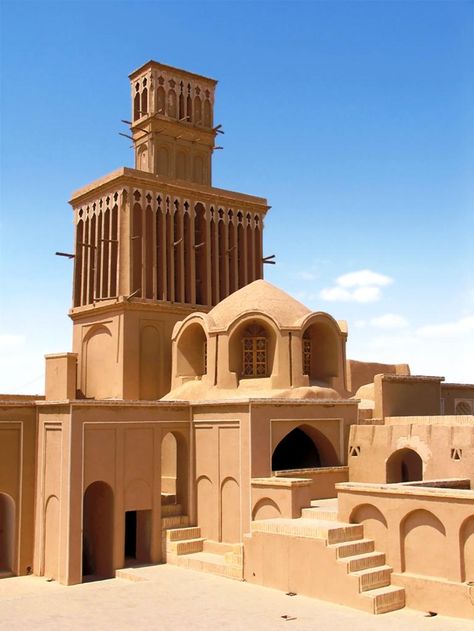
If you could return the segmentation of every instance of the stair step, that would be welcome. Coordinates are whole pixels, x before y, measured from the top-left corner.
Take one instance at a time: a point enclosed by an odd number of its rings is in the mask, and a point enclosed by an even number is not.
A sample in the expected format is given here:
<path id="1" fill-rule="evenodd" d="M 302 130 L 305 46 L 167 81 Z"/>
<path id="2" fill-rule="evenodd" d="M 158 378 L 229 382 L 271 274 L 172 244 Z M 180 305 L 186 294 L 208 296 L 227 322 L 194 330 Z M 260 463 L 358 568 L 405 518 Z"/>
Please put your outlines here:
<path id="1" fill-rule="evenodd" d="M 339 562 L 343 562 L 347 563 L 347 570 L 351 573 L 367 569 L 385 565 L 385 554 L 376 551 L 363 554 L 360 554 L 339 559 Z"/>
<path id="2" fill-rule="evenodd" d="M 375 548 L 375 544 L 373 540 L 369 539 L 361 539 L 348 542 L 337 543 L 329 546 L 335 550 L 337 559 L 341 559 L 367 553 L 373 552 Z"/>
<path id="3" fill-rule="evenodd" d="M 189 517 L 186 515 L 173 515 L 169 516 L 162 517 L 161 524 L 162 522 L 162 530 L 165 530 L 173 528 L 183 527 L 187 527 L 189 524 Z"/>
<path id="4" fill-rule="evenodd" d="M 315 507 L 301 509 L 301 517 L 307 519 L 316 519 L 326 521 L 337 521 L 337 510 L 332 510 L 323 508 Z"/>
<path id="5" fill-rule="evenodd" d="M 393 568 L 387 565 L 383 565 L 374 568 L 370 568 L 351 573 L 352 576 L 356 576 L 359 581 L 359 591 L 364 592 L 378 588 L 389 586 L 391 581 L 391 575 Z"/>
<path id="6" fill-rule="evenodd" d="M 171 493 L 162 493 L 161 496 L 161 504 L 164 505 L 169 505 L 171 504 L 176 505 L 176 495 Z"/>
<path id="7" fill-rule="evenodd" d="M 373 600 L 373 607 L 372 612 L 375 614 L 381 614 L 403 608 L 405 605 L 405 588 L 390 585 L 388 586 L 374 589 L 363 593 L 362 596 Z"/>
<path id="8" fill-rule="evenodd" d="M 169 561 L 171 563 L 188 569 L 210 573 L 221 576 L 242 580 L 243 576 L 243 569 L 241 564 L 229 564 L 223 555 L 207 552 L 197 552 L 182 556 L 178 556 L 172 555 Z"/>
<path id="9" fill-rule="evenodd" d="M 168 542 L 167 549 L 167 553 L 173 553 L 177 555 L 184 555 L 188 554 L 202 551 L 203 547 L 204 538 L 193 538 L 195 539 L 181 540 Z"/>
<path id="10" fill-rule="evenodd" d="M 326 540 L 328 544 L 352 541 L 361 539 L 363 535 L 363 526 L 359 524 L 349 524 L 338 522 L 299 518 L 300 519 L 274 519 L 262 520 L 251 522 L 251 531 L 292 536 L 313 538 Z"/>
<path id="11" fill-rule="evenodd" d="M 162 517 L 173 516 L 177 516 L 182 515 L 182 505 L 180 504 L 166 504 L 161 506 L 161 511 Z"/>
<path id="12" fill-rule="evenodd" d="M 175 541 L 184 540 L 188 540 L 197 539 L 201 537 L 201 531 L 200 527 L 197 526 L 193 527 L 186 527 L 166 530 L 166 538 L 168 542 Z"/>

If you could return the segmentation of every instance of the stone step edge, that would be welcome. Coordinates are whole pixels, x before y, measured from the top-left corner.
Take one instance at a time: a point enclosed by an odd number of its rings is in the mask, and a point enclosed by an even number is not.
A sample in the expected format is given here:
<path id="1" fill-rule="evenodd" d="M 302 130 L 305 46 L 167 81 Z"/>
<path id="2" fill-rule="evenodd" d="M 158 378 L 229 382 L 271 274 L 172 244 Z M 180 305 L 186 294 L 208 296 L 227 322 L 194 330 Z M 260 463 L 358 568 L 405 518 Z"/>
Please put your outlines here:
<path id="1" fill-rule="evenodd" d="M 205 538 L 200 537 L 196 538 L 184 540 L 180 540 L 168 542 L 167 549 L 167 553 L 174 553 L 180 555 L 184 555 L 202 551 L 202 546 Z M 187 547 L 193 548 L 194 546 L 201 547 L 201 550 L 196 550 L 192 549 L 188 552 L 185 551 Z"/>
<path id="2" fill-rule="evenodd" d="M 374 568 L 386 565 L 385 558 L 385 553 L 380 552 L 376 551 L 370 551 L 372 552 L 367 552 L 349 556 L 336 558 L 336 561 L 341 564 L 345 563 L 347 565 L 347 569 L 348 573 L 354 573 L 361 570 Z M 381 559 L 382 560 L 374 565 L 370 565 L 364 568 L 362 566 L 359 570 L 355 569 L 351 569 L 351 564 L 357 565 L 358 562 L 362 562 L 365 560 L 372 561 L 376 561 Z"/>
<path id="3" fill-rule="evenodd" d="M 178 541 L 195 539 L 200 538 L 201 530 L 199 526 L 184 526 L 186 527 L 171 528 L 166 530 L 166 537 L 167 541 Z"/>
<path id="4" fill-rule="evenodd" d="M 373 614 L 382 614 L 404 608 L 406 603 L 406 598 L 405 589 L 398 586 L 391 585 L 383 587 L 377 588 L 371 590 L 365 591 L 360 594 L 362 596 L 373 600 Z M 384 601 L 389 601 L 385 603 Z"/>

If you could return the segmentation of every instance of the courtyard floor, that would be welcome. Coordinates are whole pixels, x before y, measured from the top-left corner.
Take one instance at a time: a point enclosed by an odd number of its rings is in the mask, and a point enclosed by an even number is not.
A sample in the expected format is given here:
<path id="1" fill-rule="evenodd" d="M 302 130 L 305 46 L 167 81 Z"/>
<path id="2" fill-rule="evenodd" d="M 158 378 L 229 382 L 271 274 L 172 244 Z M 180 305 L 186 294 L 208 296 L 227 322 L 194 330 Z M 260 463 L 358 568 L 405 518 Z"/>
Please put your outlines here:
<path id="1" fill-rule="evenodd" d="M 474 628 L 473 621 L 436 616 L 427 618 L 424 612 L 405 609 L 378 616 L 298 595 L 291 597 L 281 592 L 241 582 L 167 565 L 145 568 L 141 574 L 145 580 L 135 582 L 120 578 L 68 587 L 33 576 L 0 580 L 0 629 L 38 631 L 45 629 L 60 631 L 78 630 L 99 631 L 145 630 L 176 631 L 213 630 L 277 631 L 281 629 L 297 631 L 370 631 L 374 630 L 445 631 L 460 631 Z"/>

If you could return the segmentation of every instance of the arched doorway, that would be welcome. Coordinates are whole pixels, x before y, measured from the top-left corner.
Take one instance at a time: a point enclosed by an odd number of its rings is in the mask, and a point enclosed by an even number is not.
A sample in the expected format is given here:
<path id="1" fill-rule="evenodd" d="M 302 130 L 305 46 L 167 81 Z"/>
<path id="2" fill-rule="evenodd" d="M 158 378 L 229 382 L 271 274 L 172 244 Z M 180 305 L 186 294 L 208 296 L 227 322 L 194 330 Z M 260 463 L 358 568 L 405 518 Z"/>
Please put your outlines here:
<path id="1" fill-rule="evenodd" d="M 423 461 L 417 452 L 408 448 L 404 448 L 398 450 L 391 454 L 386 463 L 386 483 L 395 483 L 415 481 L 421 481 L 423 478 Z"/>
<path id="2" fill-rule="evenodd" d="M 319 452 L 313 440 L 300 428 L 295 428 L 286 435 L 275 448 L 272 457 L 272 471 L 321 467 L 321 460 Z"/>
<path id="3" fill-rule="evenodd" d="M 178 432 L 167 432 L 162 439 L 161 450 L 161 501 L 162 505 L 166 505 L 175 504 L 181 514 L 185 514 L 187 507 L 187 484 L 188 474 L 187 451 L 187 441 L 185 437 Z"/>
<path id="4" fill-rule="evenodd" d="M 106 482 L 98 481 L 88 486 L 84 495 L 83 508 L 83 564 L 82 568 L 83 580 L 95 580 L 103 578 L 109 578 L 113 576 L 113 521 L 114 501 L 112 488 Z"/>
<path id="5" fill-rule="evenodd" d="M 177 503 L 176 492 L 177 468 L 177 441 L 174 435 L 169 431 L 163 438 L 161 446 L 161 492 L 162 504 L 173 504 Z"/>
<path id="6" fill-rule="evenodd" d="M 15 540 L 15 502 L 10 496 L 4 493 L 0 493 L 0 573 L 13 573 Z"/>

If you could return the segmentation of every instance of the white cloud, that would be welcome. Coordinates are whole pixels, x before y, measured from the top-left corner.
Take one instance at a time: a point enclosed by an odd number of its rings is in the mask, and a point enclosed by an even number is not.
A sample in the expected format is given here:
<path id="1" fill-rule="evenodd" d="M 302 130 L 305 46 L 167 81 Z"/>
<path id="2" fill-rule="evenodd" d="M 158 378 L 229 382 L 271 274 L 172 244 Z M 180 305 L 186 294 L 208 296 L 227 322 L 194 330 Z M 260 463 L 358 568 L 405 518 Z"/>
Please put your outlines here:
<path id="1" fill-rule="evenodd" d="M 396 314 L 388 313 L 381 316 L 370 319 L 370 324 L 376 328 L 385 329 L 399 329 L 404 328 L 408 326 L 408 321 L 403 316 Z"/>
<path id="2" fill-rule="evenodd" d="M 470 332 L 474 332 L 474 316 L 467 316 L 456 321 L 423 326 L 417 329 L 417 334 L 424 338 L 439 338 L 454 337 L 465 334 Z"/>
<path id="3" fill-rule="evenodd" d="M 392 283 L 394 281 L 391 277 L 381 274 L 380 274 L 367 269 L 348 273 L 340 276 L 336 280 L 337 285 L 343 287 L 347 287 L 386 286 Z"/>
<path id="4" fill-rule="evenodd" d="M 359 271 L 351 272 L 338 277 L 335 286 L 327 288 L 323 288 L 320 292 L 320 296 L 323 300 L 330 301 L 336 301 L 366 303 L 375 302 L 381 299 L 381 287 L 385 286 L 393 282 L 393 278 L 368 270 L 361 270 Z"/>

